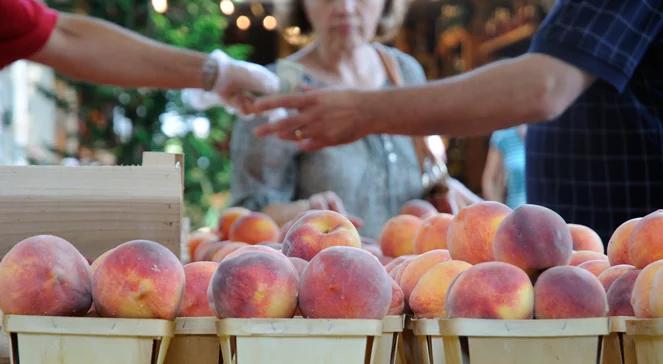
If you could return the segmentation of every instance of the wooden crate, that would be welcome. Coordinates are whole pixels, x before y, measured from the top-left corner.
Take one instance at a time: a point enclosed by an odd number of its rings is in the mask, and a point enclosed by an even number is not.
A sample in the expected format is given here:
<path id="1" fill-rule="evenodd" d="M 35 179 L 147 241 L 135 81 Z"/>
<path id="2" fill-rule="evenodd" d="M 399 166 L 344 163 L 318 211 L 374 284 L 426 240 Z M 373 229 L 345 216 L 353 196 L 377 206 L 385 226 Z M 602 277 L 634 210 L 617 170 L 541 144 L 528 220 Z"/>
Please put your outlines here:
<path id="1" fill-rule="evenodd" d="M 168 350 L 168 354 L 165 361 L 166 364 L 186 364 L 190 363 L 201 364 L 221 364 L 221 352 L 218 337 L 216 333 L 216 317 L 187 317 L 185 318 L 177 318 L 175 322 L 175 334 Z"/>
<path id="2" fill-rule="evenodd" d="M 377 364 L 376 360 L 378 347 L 374 345 L 376 337 L 382 336 L 383 321 L 379 320 L 339 319 L 311 319 L 296 318 L 292 319 L 223 319 L 216 322 L 224 363 L 228 357 L 228 362 L 235 364 L 308 364 L 312 363 L 321 364 Z"/>
<path id="3" fill-rule="evenodd" d="M 532 363 L 543 364 L 561 363 L 570 364 L 590 364 L 600 362 L 601 337 L 608 334 L 608 318 L 590 318 L 588 319 L 542 320 L 499 320 L 465 319 L 414 320 L 410 323 L 415 335 L 427 337 L 420 349 L 424 351 L 421 357 L 421 364 L 459 364 L 463 363 L 478 364 L 528 364 Z"/>
<path id="4" fill-rule="evenodd" d="M 0 256 L 4 255 L 14 244 L 32 235 L 51 234 L 60 236 L 70 241 L 87 257 L 93 258 L 125 241 L 136 239 L 148 239 L 162 243 L 179 256 L 180 244 L 180 229 L 182 209 L 182 162 L 181 155 L 161 153 L 143 153 L 143 166 L 100 166 L 78 167 L 46 166 L 0 166 Z"/>
<path id="5" fill-rule="evenodd" d="M 633 338 L 632 336 L 626 335 L 626 321 L 629 320 L 636 319 L 633 317 L 618 316 L 618 317 L 609 317 L 609 335 L 604 337 L 602 345 L 602 364 L 637 364 L 637 359 L 635 353 L 635 348 Z"/>
<path id="6" fill-rule="evenodd" d="M 399 337 L 403 330 L 405 316 L 386 316 L 382 322 L 382 335 L 375 338 L 373 346 L 376 347 L 375 354 L 374 363 L 379 364 L 394 364 L 396 360 Z"/>
<path id="7" fill-rule="evenodd" d="M 627 337 L 631 337 L 634 343 L 637 361 L 638 364 L 663 364 L 663 319 L 640 319 L 636 320 L 627 320 L 626 327 Z"/>
<path id="8" fill-rule="evenodd" d="M 6 315 L 3 321 L 3 328 L 10 335 L 11 364 L 163 364 L 174 329 L 174 322 L 154 319 L 125 319 L 103 318 Z"/>

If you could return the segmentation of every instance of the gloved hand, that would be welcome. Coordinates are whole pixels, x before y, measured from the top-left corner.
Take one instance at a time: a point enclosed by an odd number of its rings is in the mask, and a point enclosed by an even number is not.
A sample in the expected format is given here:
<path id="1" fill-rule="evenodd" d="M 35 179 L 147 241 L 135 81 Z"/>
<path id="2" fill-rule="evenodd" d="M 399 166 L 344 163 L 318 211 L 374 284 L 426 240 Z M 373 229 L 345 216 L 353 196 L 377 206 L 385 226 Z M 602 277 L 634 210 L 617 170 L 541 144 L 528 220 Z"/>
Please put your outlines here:
<path id="1" fill-rule="evenodd" d="M 236 60 L 231 58 L 221 50 L 215 50 L 210 54 L 210 58 L 216 61 L 217 65 L 216 79 L 210 91 L 198 90 L 184 90 L 182 97 L 184 101 L 197 109 L 204 109 L 220 104 L 240 112 L 246 109 L 254 95 L 269 95 L 279 91 L 279 80 L 277 76 L 262 66 L 252 63 Z"/>

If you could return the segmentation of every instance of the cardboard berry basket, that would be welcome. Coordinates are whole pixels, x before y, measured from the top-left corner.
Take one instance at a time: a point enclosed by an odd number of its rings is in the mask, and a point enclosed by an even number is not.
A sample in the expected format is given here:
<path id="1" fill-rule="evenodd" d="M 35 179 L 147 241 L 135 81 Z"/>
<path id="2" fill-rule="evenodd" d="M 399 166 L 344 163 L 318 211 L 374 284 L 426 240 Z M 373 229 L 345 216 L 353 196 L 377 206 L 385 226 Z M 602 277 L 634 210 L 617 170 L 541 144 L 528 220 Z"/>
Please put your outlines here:
<path id="1" fill-rule="evenodd" d="M 528 363 L 545 364 L 554 363 L 577 364 L 594 364 L 600 362 L 601 346 L 602 337 L 608 334 L 608 318 L 589 318 L 585 319 L 542 320 L 435 319 L 412 320 L 409 324 L 416 337 L 425 337 L 424 345 L 420 345 L 422 364 L 459 364 L 463 363 L 476 364 L 524 364 Z"/>
<path id="2" fill-rule="evenodd" d="M 378 364 L 381 358 L 391 358 L 391 354 L 378 354 L 383 346 L 379 344 L 380 338 L 383 334 L 383 320 L 347 319 L 316 319 L 294 318 L 292 319 L 222 319 L 217 321 L 217 329 L 224 362 L 236 364 L 306 364 L 310 363 Z M 388 350 L 394 350 L 389 345 Z"/>
<path id="3" fill-rule="evenodd" d="M 663 364 L 663 319 L 637 319 L 635 320 L 627 320 L 626 325 L 626 336 L 632 338 L 636 354 L 637 364 Z"/>
<path id="4" fill-rule="evenodd" d="M 151 319 L 127 319 L 105 318 L 5 315 L 3 322 L 3 329 L 10 337 L 10 363 L 15 364 L 132 364 L 163 364 L 174 329 L 174 321 Z"/>
<path id="5" fill-rule="evenodd" d="M 92 258 L 126 241 L 137 239 L 145 239 L 160 242 L 179 257 L 180 253 L 183 184 L 182 177 L 182 155 L 146 152 L 143 156 L 143 166 L 96 166 L 74 167 L 52 166 L 0 166 L 0 256 L 4 256 L 15 244 L 28 237 L 41 234 L 57 235 L 71 242 L 85 257 Z"/>
<path id="6" fill-rule="evenodd" d="M 165 362 L 167 364 L 184 364 L 188 363 L 203 364 L 217 364 L 221 363 L 221 352 L 218 337 L 216 333 L 216 317 L 180 317 L 175 319 L 175 328 L 173 340 L 171 342 Z"/>
<path id="7" fill-rule="evenodd" d="M 626 322 L 629 320 L 634 320 L 634 317 L 621 316 L 609 317 L 609 334 L 603 338 L 602 349 L 602 364 L 638 364 L 635 352 L 635 347 L 633 337 L 626 334 Z"/>
<path id="8" fill-rule="evenodd" d="M 397 349 L 398 351 L 400 337 L 404 328 L 405 316 L 394 316 L 387 316 L 383 319 L 382 330 L 382 335 L 376 338 L 373 344 L 377 349 L 375 352 L 375 357 L 373 363 L 378 364 L 391 364 L 395 363 L 398 356 Z"/>

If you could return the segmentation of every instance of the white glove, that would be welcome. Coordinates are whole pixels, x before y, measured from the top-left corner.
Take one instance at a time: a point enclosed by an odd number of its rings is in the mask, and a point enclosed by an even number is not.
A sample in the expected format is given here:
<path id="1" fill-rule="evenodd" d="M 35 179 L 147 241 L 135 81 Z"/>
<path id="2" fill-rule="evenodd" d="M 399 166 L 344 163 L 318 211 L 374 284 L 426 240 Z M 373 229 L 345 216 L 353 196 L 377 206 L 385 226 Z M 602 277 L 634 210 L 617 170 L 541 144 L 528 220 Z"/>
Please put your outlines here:
<path id="1" fill-rule="evenodd" d="M 260 65 L 243 61 L 236 60 L 231 58 L 221 50 L 215 50 L 209 56 L 216 60 L 218 65 L 218 70 L 216 82 L 214 83 L 213 90 L 220 96 L 221 102 L 225 105 L 241 110 L 243 102 L 245 102 L 253 95 L 267 95 L 275 93 L 279 91 L 279 80 L 276 75 Z"/>

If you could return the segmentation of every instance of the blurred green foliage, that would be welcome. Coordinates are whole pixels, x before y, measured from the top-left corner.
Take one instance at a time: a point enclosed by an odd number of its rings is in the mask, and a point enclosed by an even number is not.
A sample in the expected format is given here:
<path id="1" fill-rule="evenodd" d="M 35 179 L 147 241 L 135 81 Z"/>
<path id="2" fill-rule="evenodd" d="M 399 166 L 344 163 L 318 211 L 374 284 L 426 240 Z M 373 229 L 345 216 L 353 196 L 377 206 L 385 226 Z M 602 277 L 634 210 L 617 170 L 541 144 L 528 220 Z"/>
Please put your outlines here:
<path id="1" fill-rule="evenodd" d="M 128 90 L 111 87 L 92 85 L 71 80 L 66 80 L 77 92 L 79 100 L 78 110 L 80 150 L 105 150 L 115 154 L 118 164 L 140 164 L 142 151 L 172 151 L 185 153 L 185 214 L 191 218 L 193 227 L 216 224 L 216 206 L 224 203 L 223 192 L 228 190 L 231 172 L 228 143 L 234 117 L 220 108 L 201 113 L 188 109 L 180 100 L 180 92 L 145 89 Z M 244 45 L 223 46 L 223 34 L 227 24 L 216 0 L 169 0 L 167 13 L 161 15 L 153 10 L 149 1 L 119 0 L 47 0 L 48 5 L 58 10 L 86 14 L 107 20 L 151 38 L 176 46 L 207 52 L 220 48 L 235 58 L 246 59 L 251 47 Z M 180 120 L 189 126 L 176 135 L 169 137 L 162 132 L 162 123 L 160 118 L 165 112 L 181 116 Z M 210 122 L 210 133 L 205 137 L 197 137 L 190 128 L 192 120 L 196 117 L 207 117 Z M 127 136 L 117 132 L 113 120 L 119 116 L 132 124 Z"/>

